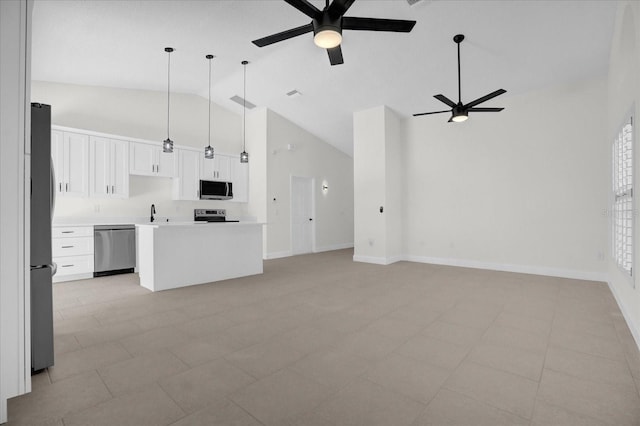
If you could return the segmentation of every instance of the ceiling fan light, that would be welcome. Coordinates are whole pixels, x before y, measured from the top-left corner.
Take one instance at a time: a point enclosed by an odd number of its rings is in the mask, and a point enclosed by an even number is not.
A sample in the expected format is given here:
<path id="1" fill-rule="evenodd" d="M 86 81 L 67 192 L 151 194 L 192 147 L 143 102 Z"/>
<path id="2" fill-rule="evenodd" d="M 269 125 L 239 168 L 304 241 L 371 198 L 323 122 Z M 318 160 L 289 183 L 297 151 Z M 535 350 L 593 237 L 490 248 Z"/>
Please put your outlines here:
<path id="1" fill-rule="evenodd" d="M 463 122 L 467 120 L 468 119 L 468 115 L 456 115 L 452 117 L 452 121 L 457 122 Z"/>
<path id="2" fill-rule="evenodd" d="M 318 31 L 314 36 L 314 42 L 318 47 L 326 49 L 334 48 L 340 45 L 342 40 L 342 36 L 339 31 L 329 28 Z"/>

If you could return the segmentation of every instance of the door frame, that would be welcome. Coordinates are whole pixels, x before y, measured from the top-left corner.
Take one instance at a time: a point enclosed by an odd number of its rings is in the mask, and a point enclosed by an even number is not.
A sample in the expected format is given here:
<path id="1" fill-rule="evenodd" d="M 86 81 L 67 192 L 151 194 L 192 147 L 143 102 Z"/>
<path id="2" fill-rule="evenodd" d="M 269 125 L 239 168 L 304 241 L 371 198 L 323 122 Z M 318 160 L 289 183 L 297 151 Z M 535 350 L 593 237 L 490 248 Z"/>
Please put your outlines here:
<path id="1" fill-rule="evenodd" d="M 293 202 L 293 184 L 294 178 L 304 179 L 311 182 L 311 211 L 313 219 L 311 229 L 311 253 L 316 253 L 316 202 L 315 197 L 316 193 L 315 188 L 315 177 L 307 176 L 303 176 L 290 174 L 289 184 L 290 183 L 289 193 L 290 197 L 289 202 L 290 215 L 289 219 L 290 237 L 290 251 L 291 255 L 303 254 L 305 253 L 294 253 L 293 210 L 294 203 Z"/>

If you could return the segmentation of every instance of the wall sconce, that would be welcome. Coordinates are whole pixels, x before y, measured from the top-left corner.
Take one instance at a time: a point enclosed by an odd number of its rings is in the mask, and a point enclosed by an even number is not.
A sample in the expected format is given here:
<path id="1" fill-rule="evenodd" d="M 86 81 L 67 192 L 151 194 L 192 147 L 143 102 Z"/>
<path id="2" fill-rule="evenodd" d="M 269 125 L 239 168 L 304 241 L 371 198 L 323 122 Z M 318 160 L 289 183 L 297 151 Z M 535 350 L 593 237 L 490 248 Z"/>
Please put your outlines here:
<path id="1" fill-rule="evenodd" d="M 323 182 L 322 187 L 323 192 L 327 192 L 328 190 L 328 186 L 325 182 L 324 184 Z"/>

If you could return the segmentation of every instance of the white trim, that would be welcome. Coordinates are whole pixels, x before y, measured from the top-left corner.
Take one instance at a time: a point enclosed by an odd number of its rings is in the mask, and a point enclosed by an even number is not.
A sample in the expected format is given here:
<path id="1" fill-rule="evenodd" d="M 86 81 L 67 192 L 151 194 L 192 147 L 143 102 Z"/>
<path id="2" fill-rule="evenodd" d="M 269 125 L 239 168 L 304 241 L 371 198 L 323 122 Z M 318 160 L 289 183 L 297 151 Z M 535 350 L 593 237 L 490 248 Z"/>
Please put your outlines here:
<path id="1" fill-rule="evenodd" d="M 330 251 L 346 249 L 350 248 L 354 248 L 354 244 L 355 243 L 352 242 L 348 243 L 344 243 L 328 245 L 329 246 L 316 247 L 314 252 L 317 253 Z"/>
<path id="2" fill-rule="evenodd" d="M 607 281 L 609 288 L 615 299 L 629 329 L 640 351 L 640 330 L 632 320 L 632 318 L 629 314 L 624 303 L 622 303 L 622 298 L 618 294 L 614 285 L 609 281 Z"/>
<path id="3" fill-rule="evenodd" d="M 388 265 L 400 261 L 405 260 L 403 256 L 395 256 L 387 258 L 383 257 L 364 256 L 360 255 L 353 255 L 353 261 L 358 262 L 369 263 L 383 265 Z"/>
<path id="4" fill-rule="evenodd" d="M 408 261 L 433 264 L 473 268 L 530 274 L 565 278 L 606 282 L 608 279 L 608 274 L 604 272 L 594 272 L 568 269 L 539 266 L 493 263 L 473 260 L 449 258 L 426 257 L 420 256 L 406 255 L 402 258 Z"/>
<path id="5" fill-rule="evenodd" d="M 291 251 L 282 251 L 278 252 L 274 252 L 264 254 L 264 260 L 268 260 L 281 258 L 293 256 L 292 255 Z"/>

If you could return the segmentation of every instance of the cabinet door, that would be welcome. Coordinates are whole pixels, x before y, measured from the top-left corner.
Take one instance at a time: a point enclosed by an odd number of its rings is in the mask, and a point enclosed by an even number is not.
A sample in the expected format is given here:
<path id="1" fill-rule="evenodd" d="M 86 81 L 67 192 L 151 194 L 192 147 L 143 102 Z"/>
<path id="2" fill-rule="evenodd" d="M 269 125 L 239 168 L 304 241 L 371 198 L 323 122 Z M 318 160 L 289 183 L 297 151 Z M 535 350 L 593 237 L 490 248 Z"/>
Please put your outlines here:
<path id="1" fill-rule="evenodd" d="M 110 151 L 110 157 L 111 161 L 110 168 L 111 183 L 110 192 L 110 196 L 114 198 L 129 198 L 129 142 L 120 140 L 111 140 Z"/>
<path id="2" fill-rule="evenodd" d="M 233 199 L 230 201 L 239 202 L 248 202 L 249 188 L 248 189 L 249 179 L 249 163 L 240 163 L 239 158 L 233 158 L 232 156 L 230 165 L 232 174 L 231 179 L 233 186 Z"/>
<path id="3" fill-rule="evenodd" d="M 52 130 L 51 135 L 51 152 L 53 163 L 55 179 L 55 188 L 57 192 L 57 195 L 62 195 L 64 188 L 64 149 L 63 132 L 55 130 Z"/>
<path id="4" fill-rule="evenodd" d="M 90 197 L 108 197 L 111 191 L 111 173 L 110 168 L 111 158 L 111 144 L 109 139 L 105 138 L 90 136 L 90 177 L 89 181 L 90 187 Z"/>
<path id="5" fill-rule="evenodd" d="M 177 177 L 177 165 L 176 167 L 177 159 L 176 148 L 173 153 L 164 153 L 159 145 L 157 148 L 157 175 L 165 177 Z"/>
<path id="6" fill-rule="evenodd" d="M 130 174 L 150 176 L 156 175 L 156 167 L 157 165 L 156 158 L 158 147 L 150 144 L 135 142 L 130 142 L 129 170 Z"/>
<path id="7" fill-rule="evenodd" d="M 178 178 L 173 181 L 174 186 L 173 199 L 184 200 L 199 200 L 199 180 L 200 174 L 199 170 L 200 158 L 200 152 L 180 149 L 173 153 L 178 156 Z"/>
<path id="8" fill-rule="evenodd" d="M 88 169 L 89 159 L 89 139 L 87 135 L 64 132 L 64 173 L 65 171 L 64 194 L 67 196 L 84 197 L 88 197 L 89 179 L 89 173 Z"/>
<path id="9" fill-rule="evenodd" d="M 207 180 L 215 180 L 215 172 L 218 154 L 215 154 L 213 159 L 206 159 L 203 154 L 200 158 L 200 179 Z"/>
<path id="10" fill-rule="evenodd" d="M 217 162 L 216 166 L 217 170 L 217 176 L 215 180 L 226 181 L 231 181 L 231 157 L 224 155 L 217 155 Z"/>

